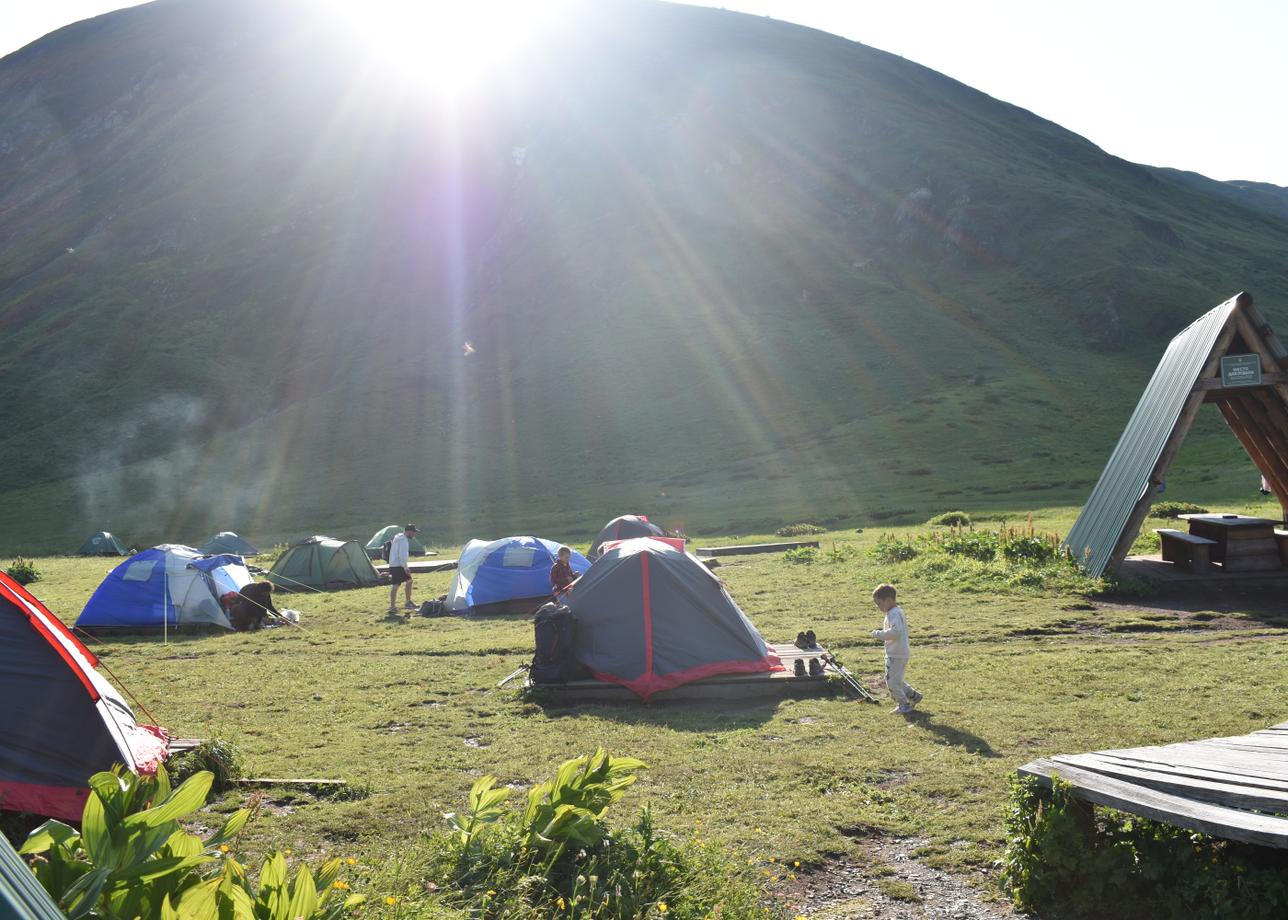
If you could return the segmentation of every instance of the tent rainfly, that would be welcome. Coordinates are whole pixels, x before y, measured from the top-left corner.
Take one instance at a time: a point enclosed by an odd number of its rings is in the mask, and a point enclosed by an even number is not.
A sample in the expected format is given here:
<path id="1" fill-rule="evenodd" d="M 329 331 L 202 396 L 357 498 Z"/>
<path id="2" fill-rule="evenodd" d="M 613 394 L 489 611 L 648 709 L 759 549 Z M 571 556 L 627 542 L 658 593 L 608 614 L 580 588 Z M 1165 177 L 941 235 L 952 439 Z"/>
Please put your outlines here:
<path id="1" fill-rule="evenodd" d="M 88 537 L 78 551 L 78 555 L 96 555 L 125 556 L 129 554 L 128 550 L 123 543 L 110 532 L 100 531 Z"/>
<path id="2" fill-rule="evenodd" d="M 356 541 L 342 541 L 323 536 L 312 536 L 295 544 L 276 561 L 266 578 L 279 588 L 290 591 L 304 589 L 328 590 L 337 588 L 374 586 L 380 583 L 379 576 L 361 545 Z"/>
<path id="3" fill-rule="evenodd" d="M 663 529 L 643 515 L 622 515 L 606 523 L 593 542 L 587 555 L 592 560 L 597 559 L 604 551 L 603 545 L 608 542 L 641 537 L 662 537 L 666 535 Z"/>
<path id="4" fill-rule="evenodd" d="M 243 559 L 235 555 L 206 556 L 191 548 L 179 545 L 161 545 L 141 552 L 120 563 L 103 581 L 87 603 L 76 623 L 77 628 L 94 630 L 119 628 L 165 630 L 182 626 L 211 625 L 229 629 L 233 628 L 219 600 L 226 594 L 237 592 L 252 581 Z"/>
<path id="5" fill-rule="evenodd" d="M 365 549 L 371 559 L 383 558 L 383 544 L 392 540 L 396 535 L 404 532 L 404 527 L 399 525 L 391 524 L 376 532 L 366 544 Z M 423 542 L 413 535 L 408 541 L 409 555 L 423 556 L 427 555 L 427 550 Z"/>
<path id="6" fill-rule="evenodd" d="M 197 548 L 203 553 L 212 555 L 219 554 L 232 554 L 244 556 L 253 556 L 258 554 L 258 550 L 247 541 L 234 532 L 225 531 L 217 534 L 206 541 Z"/>
<path id="7" fill-rule="evenodd" d="M 552 595 L 549 573 L 556 560 L 561 544 L 533 536 L 513 536 L 493 541 L 471 540 L 462 551 L 455 575 L 447 593 L 446 605 L 450 611 L 482 614 L 503 613 L 531 614 Z M 575 575 L 580 576 L 591 568 L 591 562 L 576 551 L 572 551 L 570 563 Z"/>
<path id="8" fill-rule="evenodd" d="M 1123 562 L 1200 408 L 1207 402 L 1216 405 L 1287 513 L 1288 501 L 1288 353 L 1245 291 L 1216 307 L 1192 323 L 1171 341 L 1064 545 L 1094 578 L 1117 569 Z"/>

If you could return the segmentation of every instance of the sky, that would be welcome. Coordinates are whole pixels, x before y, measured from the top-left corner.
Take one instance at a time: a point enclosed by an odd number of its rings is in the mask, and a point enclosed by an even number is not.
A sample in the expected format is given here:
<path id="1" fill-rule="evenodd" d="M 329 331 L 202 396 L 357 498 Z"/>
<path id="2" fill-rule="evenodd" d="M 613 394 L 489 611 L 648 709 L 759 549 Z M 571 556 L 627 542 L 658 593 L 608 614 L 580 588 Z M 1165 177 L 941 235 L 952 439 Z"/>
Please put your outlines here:
<path id="1" fill-rule="evenodd" d="M 1107 152 L 1136 162 L 1192 170 L 1217 179 L 1248 179 L 1288 186 L 1288 60 L 1282 53 L 1288 38 L 1288 0 L 1084 0 L 1062 3 L 1025 0 L 728 0 L 722 3 L 698 3 L 804 24 L 904 56 L 999 98 L 1030 110 L 1091 140 Z M 118 0 L 0 0 L 0 56 L 66 24 L 132 4 Z M 331 0 L 361 9 L 364 0 Z"/>

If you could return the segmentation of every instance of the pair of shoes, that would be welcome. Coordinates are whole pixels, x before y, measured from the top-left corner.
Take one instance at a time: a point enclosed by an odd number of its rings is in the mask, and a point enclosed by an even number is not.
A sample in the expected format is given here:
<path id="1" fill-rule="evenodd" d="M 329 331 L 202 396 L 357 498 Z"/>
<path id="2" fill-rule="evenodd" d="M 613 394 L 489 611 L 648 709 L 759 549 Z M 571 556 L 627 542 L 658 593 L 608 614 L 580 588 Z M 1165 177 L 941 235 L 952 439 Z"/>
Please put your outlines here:
<path id="1" fill-rule="evenodd" d="M 798 648 L 803 649 L 808 648 L 809 646 L 806 632 L 800 630 L 793 644 Z"/>
<path id="2" fill-rule="evenodd" d="M 806 668 L 805 659 L 801 658 L 796 658 L 794 662 L 794 676 L 798 677 L 802 677 L 806 676 Z"/>
<path id="3" fill-rule="evenodd" d="M 806 647 L 811 649 L 819 647 L 818 646 L 815 632 L 811 629 L 804 632 L 804 637 L 807 644 Z"/>
<path id="4" fill-rule="evenodd" d="M 815 677 L 823 676 L 823 668 L 818 658 L 811 658 L 809 662 L 809 675 Z"/>
<path id="5" fill-rule="evenodd" d="M 410 610 L 414 611 L 419 609 L 415 603 L 411 601 L 407 601 L 404 605 L 404 609 Z"/>
<path id="6" fill-rule="evenodd" d="M 898 706 L 890 711 L 894 714 L 909 714 L 913 712 L 913 706 L 905 703 Z"/>

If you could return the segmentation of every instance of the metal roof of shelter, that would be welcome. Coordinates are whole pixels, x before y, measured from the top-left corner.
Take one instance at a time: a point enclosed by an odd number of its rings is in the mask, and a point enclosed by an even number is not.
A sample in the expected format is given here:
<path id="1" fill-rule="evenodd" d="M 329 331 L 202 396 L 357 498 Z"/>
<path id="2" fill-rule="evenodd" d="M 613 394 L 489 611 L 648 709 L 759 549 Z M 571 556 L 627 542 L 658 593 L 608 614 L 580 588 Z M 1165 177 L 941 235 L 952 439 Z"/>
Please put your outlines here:
<path id="1" fill-rule="evenodd" d="M 1206 401 L 1216 404 L 1281 503 L 1288 502 L 1288 373 L 1288 354 L 1247 293 L 1240 293 L 1197 319 L 1170 342 L 1088 500 L 1065 541 L 1065 546 L 1094 578 L 1114 569 L 1123 561 L 1198 410 Z M 1222 377 L 1222 358 L 1234 355 L 1257 355 L 1260 372 L 1255 383 L 1236 385 Z"/>
<path id="2" fill-rule="evenodd" d="M 52 898 L 37 881 L 31 870 L 4 837 L 0 834 L 0 917 L 28 920 L 65 920 L 65 916 Z"/>

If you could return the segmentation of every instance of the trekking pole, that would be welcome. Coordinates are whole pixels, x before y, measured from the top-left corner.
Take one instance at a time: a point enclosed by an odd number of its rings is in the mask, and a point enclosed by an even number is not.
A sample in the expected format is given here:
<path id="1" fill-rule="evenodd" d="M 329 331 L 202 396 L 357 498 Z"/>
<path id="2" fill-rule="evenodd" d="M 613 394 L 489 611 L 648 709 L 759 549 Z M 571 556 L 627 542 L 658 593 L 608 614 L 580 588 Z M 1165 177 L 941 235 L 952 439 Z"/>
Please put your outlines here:
<path id="1" fill-rule="evenodd" d="M 530 664 L 523 664 L 513 672 L 496 685 L 497 688 L 502 688 L 525 672 L 530 669 Z"/>
<path id="2" fill-rule="evenodd" d="M 872 703 L 877 703 L 878 701 L 856 676 L 838 661 L 833 654 L 829 653 L 821 656 L 821 660 L 836 673 L 841 677 L 843 683 L 858 697 Z"/>

